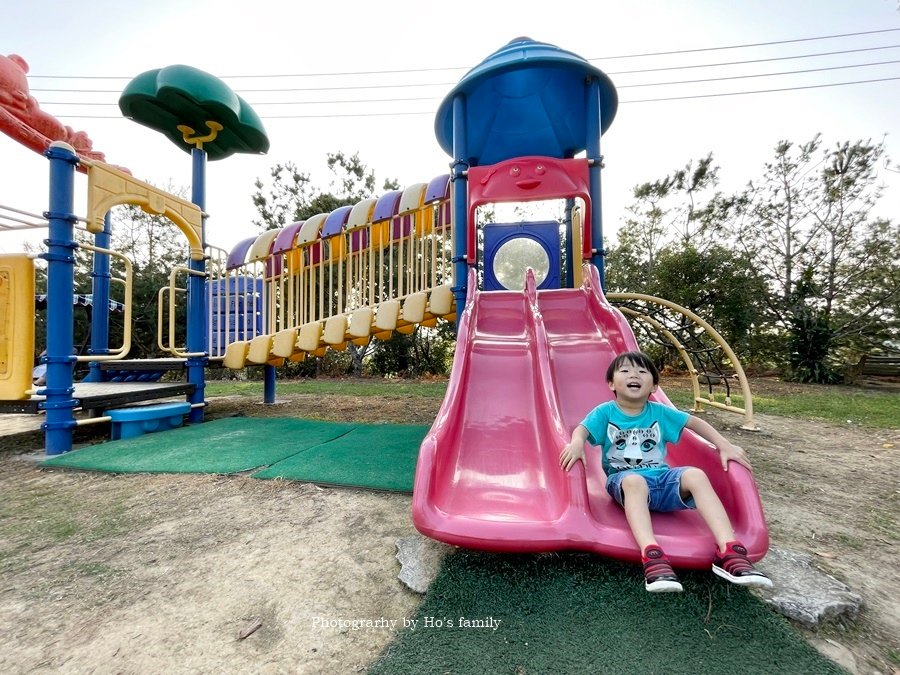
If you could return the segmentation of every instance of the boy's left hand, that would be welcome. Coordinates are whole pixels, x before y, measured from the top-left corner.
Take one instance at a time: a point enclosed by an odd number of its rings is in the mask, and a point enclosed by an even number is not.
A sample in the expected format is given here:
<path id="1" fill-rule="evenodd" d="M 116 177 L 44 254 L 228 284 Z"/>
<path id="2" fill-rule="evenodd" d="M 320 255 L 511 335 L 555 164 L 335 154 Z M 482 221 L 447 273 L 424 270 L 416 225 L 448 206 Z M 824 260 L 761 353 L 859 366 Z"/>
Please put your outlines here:
<path id="1" fill-rule="evenodd" d="M 747 469 L 752 471 L 752 468 L 744 450 L 742 447 L 729 443 L 719 446 L 719 452 L 722 465 L 724 471 L 728 472 L 728 461 L 734 461 L 746 467 Z"/>

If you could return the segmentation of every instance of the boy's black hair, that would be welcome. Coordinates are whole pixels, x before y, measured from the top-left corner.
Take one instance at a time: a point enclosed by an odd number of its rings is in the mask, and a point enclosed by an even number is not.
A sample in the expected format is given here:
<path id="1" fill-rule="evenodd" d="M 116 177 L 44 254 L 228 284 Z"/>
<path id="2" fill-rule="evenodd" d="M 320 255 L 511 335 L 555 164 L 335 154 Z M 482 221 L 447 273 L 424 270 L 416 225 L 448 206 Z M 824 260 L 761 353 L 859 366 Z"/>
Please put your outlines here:
<path id="1" fill-rule="evenodd" d="M 650 358 L 642 352 L 636 351 L 622 353 L 615 357 L 609 366 L 606 373 L 606 379 L 608 383 L 612 383 L 615 372 L 626 362 L 629 362 L 648 371 L 652 377 L 654 386 L 659 384 L 660 376 L 658 369 Z"/>

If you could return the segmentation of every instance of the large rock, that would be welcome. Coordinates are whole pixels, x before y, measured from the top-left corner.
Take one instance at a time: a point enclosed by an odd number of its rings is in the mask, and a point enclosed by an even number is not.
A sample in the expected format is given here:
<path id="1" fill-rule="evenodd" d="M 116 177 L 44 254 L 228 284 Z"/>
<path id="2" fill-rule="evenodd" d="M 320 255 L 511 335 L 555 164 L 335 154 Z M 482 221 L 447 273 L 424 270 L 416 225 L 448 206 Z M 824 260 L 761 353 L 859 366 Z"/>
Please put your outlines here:
<path id="1" fill-rule="evenodd" d="M 863 604 L 862 598 L 837 579 L 816 569 L 811 555 L 773 547 L 762 561 L 755 565 L 773 580 L 773 589 L 757 589 L 757 594 L 778 612 L 810 627 L 841 617 L 855 618 Z"/>
<path id="2" fill-rule="evenodd" d="M 424 594 L 437 575 L 444 556 L 454 548 L 421 535 L 414 535 L 396 540 L 397 552 L 396 557 L 402 566 L 398 578 L 414 592 Z"/>

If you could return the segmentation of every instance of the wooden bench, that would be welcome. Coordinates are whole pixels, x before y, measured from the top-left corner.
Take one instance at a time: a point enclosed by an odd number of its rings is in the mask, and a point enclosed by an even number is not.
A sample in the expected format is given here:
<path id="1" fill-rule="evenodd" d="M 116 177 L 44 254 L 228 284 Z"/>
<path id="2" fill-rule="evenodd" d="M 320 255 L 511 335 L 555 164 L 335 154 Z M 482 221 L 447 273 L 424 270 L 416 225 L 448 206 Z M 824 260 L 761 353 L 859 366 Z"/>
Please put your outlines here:
<path id="1" fill-rule="evenodd" d="M 900 378 L 900 355 L 879 355 L 863 354 L 858 363 L 850 367 L 847 372 L 846 381 L 850 383 L 858 382 L 862 379 L 867 378 L 874 382 L 884 382 L 891 378 Z"/>
<path id="2" fill-rule="evenodd" d="M 886 356 L 888 355 L 863 355 L 858 365 L 860 375 L 869 376 L 900 376 L 900 355 Z"/>

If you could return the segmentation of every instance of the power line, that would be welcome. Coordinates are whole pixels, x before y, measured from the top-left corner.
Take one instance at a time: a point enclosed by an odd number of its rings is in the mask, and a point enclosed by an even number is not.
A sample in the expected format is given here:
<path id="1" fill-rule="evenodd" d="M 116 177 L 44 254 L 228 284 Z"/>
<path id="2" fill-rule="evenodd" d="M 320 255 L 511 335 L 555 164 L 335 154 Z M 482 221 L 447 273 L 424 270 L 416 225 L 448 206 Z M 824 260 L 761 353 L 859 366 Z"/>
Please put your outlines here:
<path id="1" fill-rule="evenodd" d="M 812 89 L 825 88 L 900 80 L 900 76 L 814 85 L 731 92 L 645 99 L 640 99 L 620 101 L 620 104 L 645 103 L 733 96 L 772 93 L 777 93 Z M 435 110 L 425 111 L 379 112 L 351 113 L 280 115 L 259 115 L 263 119 L 298 119 L 378 117 L 393 116 L 434 115 Z M 126 118 L 119 116 L 89 115 L 72 115 L 60 114 L 59 117 L 67 119 L 112 119 L 123 120 Z"/>
<path id="2" fill-rule="evenodd" d="M 252 102 L 253 106 L 268 105 L 307 105 L 330 104 L 345 104 L 399 102 L 424 101 L 437 101 L 442 99 L 442 97 L 410 97 L 406 98 L 364 99 L 327 100 L 323 101 L 262 101 Z M 54 101 L 47 101 L 43 105 L 106 106 L 118 106 L 117 102 L 96 102 Z"/>
<path id="3" fill-rule="evenodd" d="M 455 86 L 457 82 L 448 82 L 444 83 L 421 83 L 377 85 L 342 86 L 316 87 L 290 88 L 240 89 L 234 91 L 239 94 L 252 93 L 277 93 L 307 91 L 335 91 L 404 88 L 427 87 L 450 87 Z M 108 93 L 121 94 L 121 89 L 66 89 L 44 88 L 31 88 L 30 92 L 75 93 Z"/>
<path id="4" fill-rule="evenodd" d="M 886 65 L 900 63 L 900 60 L 883 61 L 867 63 L 825 67 L 819 68 L 777 72 L 775 73 L 761 73 L 689 80 L 659 82 L 639 84 L 616 85 L 617 89 L 658 86 L 704 83 L 764 77 L 769 77 L 799 74 L 805 74 L 863 67 Z"/>
<path id="5" fill-rule="evenodd" d="M 900 44 L 818 53 L 738 61 L 663 67 L 612 72 L 608 75 L 629 75 L 656 72 L 662 72 L 726 66 L 743 65 L 839 55 L 899 48 Z M 268 88 L 258 89 L 235 89 L 237 94 L 256 93 L 277 93 L 327 91 L 348 91 L 357 90 L 426 87 L 439 86 L 452 87 L 457 83 L 409 83 L 411 84 L 374 85 L 284 88 L 272 89 Z M 31 92 L 58 93 L 122 93 L 118 90 L 33 88 Z M 835 67 L 826 67 L 795 72 L 813 72 L 844 67 L 858 67 L 850 65 Z M 619 85 L 619 89 L 630 86 L 650 86 L 648 85 Z M 880 63 L 893 63 L 892 60 Z M 718 78 L 710 78 L 709 81 L 714 81 Z M 733 77 L 739 80 L 739 75 Z"/>
<path id="6" fill-rule="evenodd" d="M 599 60 L 607 60 L 644 57 L 692 53 L 762 46 L 767 46 L 847 37 L 900 31 L 900 28 L 891 28 L 868 31 L 813 37 L 755 43 L 750 43 L 719 47 L 711 47 L 672 51 L 668 51 L 615 56 L 600 57 L 589 59 L 590 61 Z"/>
<path id="7" fill-rule="evenodd" d="M 694 53 L 786 44 L 886 33 L 900 31 L 899 27 L 893 28 L 783 40 L 680 50 L 641 53 L 590 58 L 588 61 L 596 61 Z M 343 76 L 434 72 L 470 69 L 471 66 L 446 67 L 335 72 L 283 74 L 239 74 L 218 76 L 225 79 L 269 78 Z M 66 75 L 29 75 L 30 79 L 63 79 L 130 80 L 134 76 L 88 76 Z"/>
<path id="8" fill-rule="evenodd" d="M 880 78 L 847 82 L 800 86 L 793 87 L 734 92 L 695 95 L 647 99 L 642 99 L 627 101 L 619 101 L 623 104 L 657 102 L 718 97 L 755 94 L 783 92 L 823 88 L 890 81 L 900 80 L 900 76 L 892 77 Z"/>
<path id="9" fill-rule="evenodd" d="M 725 62 L 709 64 L 699 64 L 621 71 L 606 73 L 610 75 L 637 74 L 644 73 L 702 68 L 739 65 L 744 65 L 776 61 L 793 60 L 807 58 L 873 51 L 896 48 L 900 45 L 890 45 L 811 54 L 796 55 L 739 61 Z"/>
<path id="10" fill-rule="evenodd" d="M 688 80 L 656 82 L 625 85 L 618 85 L 616 89 L 693 84 L 698 84 L 725 81 L 802 74 L 895 64 L 900 63 L 900 59 L 884 61 L 817 68 L 769 73 L 760 73 Z M 307 105 L 376 103 L 442 100 L 442 97 L 435 97 L 424 97 L 384 98 L 378 99 L 342 99 L 318 101 L 254 101 L 252 105 Z M 58 101 L 44 101 L 44 105 L 101 106 L 116 106 L 116 102 Z"/>

